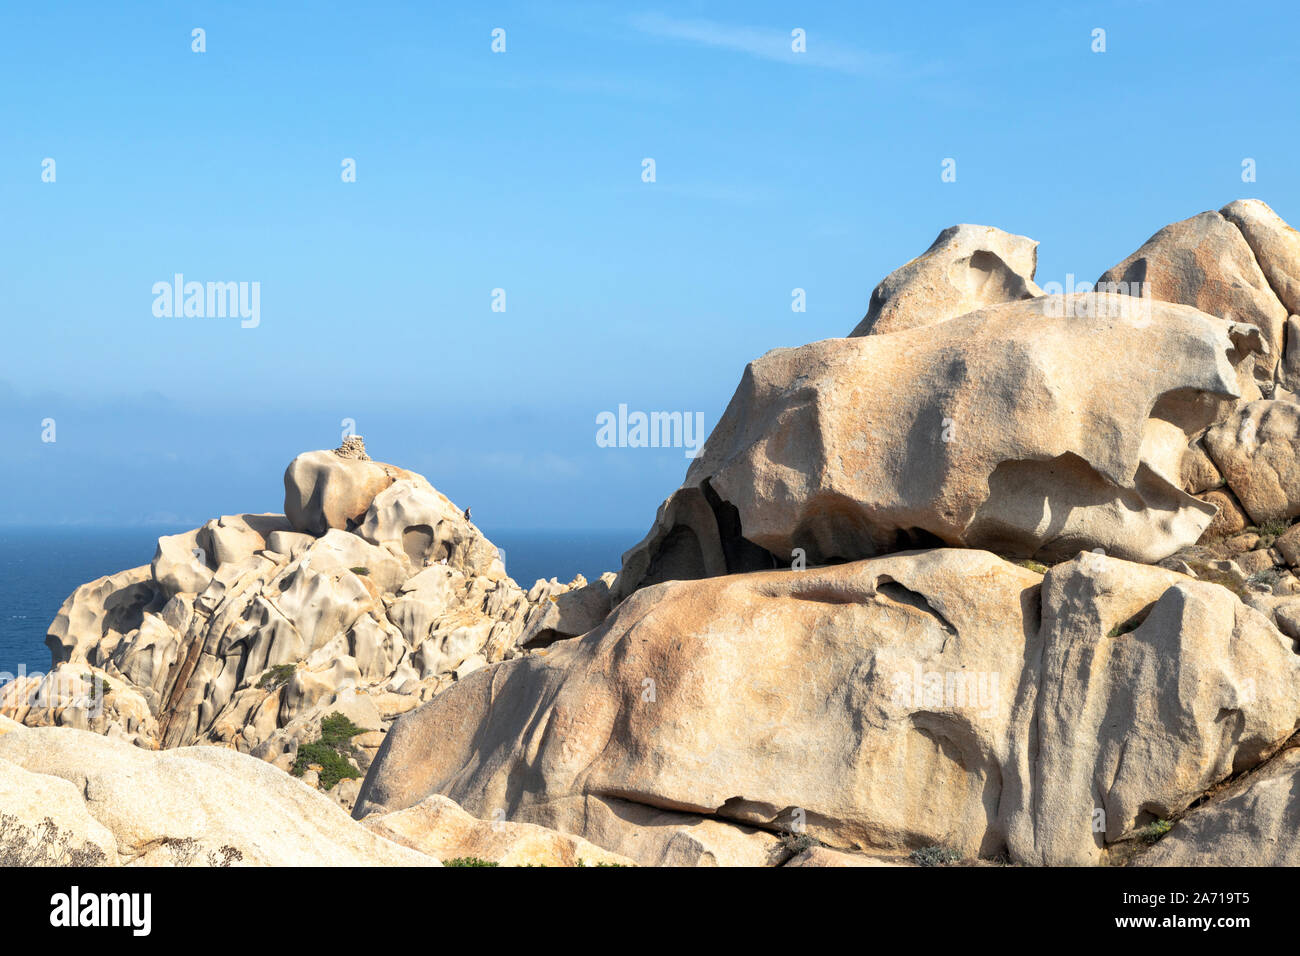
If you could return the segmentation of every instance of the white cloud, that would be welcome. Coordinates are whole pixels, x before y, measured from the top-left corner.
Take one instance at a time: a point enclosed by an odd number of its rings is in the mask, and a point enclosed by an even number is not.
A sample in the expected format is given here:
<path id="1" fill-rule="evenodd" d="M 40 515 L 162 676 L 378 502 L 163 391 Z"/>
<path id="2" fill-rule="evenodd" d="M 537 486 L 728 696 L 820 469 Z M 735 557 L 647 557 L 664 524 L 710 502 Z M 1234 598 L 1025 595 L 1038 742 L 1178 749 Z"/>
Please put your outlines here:
<path id="1" fill-rule="evenodd" d="M 807 38 L 807 52 L 795 53 L 791 48 L 791 29 L 753 27 L 729 25 L 705 19 L 681 19 L 655 13 L 633 15 L 630 22 L 636 30 L 646 34 L 744 54 L 755 57 L 795 65 L 807 65 L 855 75 L 877 74 L 892 71 L 900 65 L 900 58 L 893 54 L 872 53 L 842 46 L 813 32 Z"/>

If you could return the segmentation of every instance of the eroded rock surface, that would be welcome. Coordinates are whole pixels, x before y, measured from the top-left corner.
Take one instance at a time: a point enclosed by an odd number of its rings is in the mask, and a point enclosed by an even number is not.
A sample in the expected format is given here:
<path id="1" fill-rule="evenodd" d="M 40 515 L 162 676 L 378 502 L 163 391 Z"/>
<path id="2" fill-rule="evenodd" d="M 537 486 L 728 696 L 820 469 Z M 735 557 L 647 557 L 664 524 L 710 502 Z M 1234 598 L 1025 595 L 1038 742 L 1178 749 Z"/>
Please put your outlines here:
<path id="1" fill-rule="evenodd" d="M 498 812 L 574 834 L 647 864 L 669 862 L 672 842 L 705 819 L 771 862 L 778 834 L 795 829 L 832 848 L 895 852 L 934 844 L 1034 863 L 1092 863 L 1157 813 L 1174 814 L 1215 783 L 1264 759 L 1294 731 L 1300 708 L 1300 660 L 1293 643 L 1219 585 L 1090 553 L 1040 574 L 977 550 L 937 549 L 803 571 L 756 573 L 658 585 L 632 594 L 599 629 L 541 652 L 480 671 L 395 724 L 369 773 L 354 814 L 392 812 L 441 792 L 479 817 Z"/>
<path id="2" fill-rule="evenodd" d="M 369 460 L 359 439 L 337 451 L 300 455 L 286 472 L 286 508 L 295 515 L 224 515 L 189 533 L 161 538 L 152 564 L 80 586 L 61 608 L 47 639 L 56 665 L 48 675 L 17 680 L 0 688 L 0 712 L 30 725 L 68 726 L 103 733 L 150 749 L 216 742 L 291 769 L 299 746 L 317 739 L 323 717 L 339 712 L 364 731 L 349 758 L 360 776 L 392 721 L 480 665 L 510 657 L 528 622 L 549 612 L 566 586 L 541 580 L 526 592 L 507 576 L 497 550 L 450 501 L 419 475 Z M 357 789 L 354 781 L 331 794 L 349 807 Z"/>
<path id="3" fill-rule="evenodd" d="M 1033 281 L 1037 263 L 1037 241 L 992 227 L 963 224 L 944 229 L 925 253 L 891 273 L 873 290 L 867 314 L 849 335 L 882 334 L 941 322 L 991 305 L 1043 295 Z"/>
<path id="4" fill-rule="evenodd" d="M 618 597 L 651 583 L 791 564 L 802 552 L 808 563 L 851 560 L 922 545 L 948 544 L 1052 561 L 1094 547 L 1133 560 L 1154 562 L 1199 539 L 1217 510 L 1183 491 L 1183 462 L 1190 439 L 1229 412 L 1239 394 L 1231 330 L 1225 323 L 1184 306 L 1152 302 L 1150 314 L 1122 313 L 1124 296 L 1087 294 L 1068 299 L 1056 317 L 1043 314 L 1047 297 L 999 305 L 928 327 L 776 350 L 753 362 L 679 491 L 664 503 L 647 538 L 625 555 Z M 1088 314 L 1115 314 L 1104 321 L 1078 316 L 1080 302 L 1089 302 Z"/>

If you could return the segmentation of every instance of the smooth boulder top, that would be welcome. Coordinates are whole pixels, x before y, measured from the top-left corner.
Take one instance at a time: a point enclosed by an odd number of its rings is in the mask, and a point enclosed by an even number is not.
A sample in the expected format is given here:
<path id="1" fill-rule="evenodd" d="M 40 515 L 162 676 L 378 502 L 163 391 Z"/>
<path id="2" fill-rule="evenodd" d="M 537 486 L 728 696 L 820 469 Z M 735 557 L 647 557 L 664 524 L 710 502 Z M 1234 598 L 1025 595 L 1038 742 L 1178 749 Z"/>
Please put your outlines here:
<path id="1" fill-rule="evenodd" d="M 319 450 L 303 453 L 294 458 L 285 471 L 285 514 L 294 530 L 319 537 L 332 528 L 350 531 L 361 523 L 376 496 L 400 478 L 412 479 L 414 474 L 391 465 L 354 457 L 344 457 L 336 452 Z"/>
<path id="2" fill-rule="evenodd" d="M 941 322 L 990 305 L 1043 295 L 1033 281 L 1037 263 L 1037 241 L 988 226 L 961 224 L 943 230 L 925 253 L 891 273 L 874 289 L 867 314 L 849 336 L 887 333 Z"/>
<path id="3" fill-rule="evenodd" d="M 146 751 L 123 742 L 71 728 L 27 728 L 0 736 L 0 777 L 6 762 L 29 773 L 66 782 L 81 795 L 86 813 L 104 829 L 86 827 L 87 838 L 95 842 L 105 829 L 112 837 L 104 851 L 115 850 L 118 859 L 107 861 L 145 865 L 166 865 L 173 861 L 170 846 L 190 839 L 196 845 L 197 865 L 203 865 L 208 852 L 219 853 L 224 845 L 236 849 L 245 865 L 315 866 L 326 865 L 438 866 L 438 860 L 391 842 L 356 823 L 330 799 L 264 762 L 222 747 L 204 746 L 157 752 Z"/>

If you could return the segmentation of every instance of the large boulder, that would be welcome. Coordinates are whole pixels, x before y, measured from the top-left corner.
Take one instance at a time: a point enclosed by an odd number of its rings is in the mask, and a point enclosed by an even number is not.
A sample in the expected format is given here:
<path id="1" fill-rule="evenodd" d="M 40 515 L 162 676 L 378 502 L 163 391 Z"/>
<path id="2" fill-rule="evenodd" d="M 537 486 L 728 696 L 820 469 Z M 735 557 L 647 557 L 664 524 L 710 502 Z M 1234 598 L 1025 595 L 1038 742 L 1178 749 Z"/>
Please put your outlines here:
<path id="1" fill-rule="evenodd" d="M 355 822 L 328 798 L 261 761 L 219 747 L 195 747 L 166 752 L 150 752 L 97 735 L 67 728 L 29 728 L 0 736 L 0 795 L 10 786 L 37 780 L 57 800 L 57 825 L 117 856 L 104 862 L 141 865 L 206 864 L 210 853 L 220 858 L 226 846 L 238 852 L 237 860 L 247 865 L 312 866 L 330 865 L 437 866 L 438 860 L 387 840 Z M 91 826 L 71 800 L 72 793 L 96 826 Z M 44 812 L 38 807 L 24 814 L 29 820 Z"/>
<path id="2" fill-rule="evenodd" d="M 1282 352 L 1287 311 L 1272 289 L 1242 231 L 1220 212 L 1208 211 L 1164 227 L 1127 258 L 1105 272 L 1096 283 L 1098 291 L 1121 284 L 1132 294 L 1144 290 L 1155 300 L 1192 306 L 1206 313 L 1259 328 L 1268 346 L 1268 356 L 1257 356 L 1260 378 L 1269 379 Z"/>
<path id="3" fill-rule="evenodd" d="M 1228 418 L 1209 429 L 1204 438 L 1206 448 L 1244 509 L 1256 524 L 1286 520 L 1300 514 L 1300 406 L 1290 401 L 1259 400 L 1241 406 Z"/>
<path id="4" fill-rule="evenodd" d="M 1037 241 L 992 227 L 962 224 L 944 229 L 925 253 L 891 273 L 873 291 L 867 314 L 849 335 L 882 334 L 940 322 L 990 305 L 1043 295 L 1033 281 L 1037 263 Z"/>
<path id="5" fill-rule="evenodd" d="M 1287 311 L 1293 315 L 1300 314 L 1300 233 L 1279 217 L 1267 204 L 1257 199 L 1245 199 L 1232 202 L 1221 209 L 1220 213 L 1241 231 L 1270 287 Z"/>
<path id="6" fill-rule="evenodd" d="M 1268 622 L 1218 585 L 1089 553 L 1040 575 L 981 551 L 942 548 L 806 571 L 768 572 L 659 585 L 631 595 L 593 632 L 472 675 L 395 724 L 371 767 L 354 812 L 357 818 L 412 807 L 432 794 L 448 795 L 472 814 L 544 824 L 653 865 L 669 860 L 671 845 L 703 820 L 748 842 L 750 859 L 780 848 L 755 842 L 755 834 L 804 833 L 833 848 L 896 851 L 938 844 L 980 855 L 1046 863 L 1089 863 L 1146 822 L 1150 812 L 1177 813 L 1211 785 L 1262 760 L 1293 731 L 1300 708 L 1300 658 Z"/>
<path id="7" fill-rule="evenodd" d="M 1137 561 L 1157 561 L 1198 540 L 1216 509 L 1182 491 L 1182 464 L 1189 438 L 1228 413 L 1238 394 L 1233 327 L 1188 307 L 1154 302 L 1149 314 L 1125 313 L 1118 295 L 1087 294 L 1007 303 L 924 328 L 774 350 L 753 363 L 679 490 L 664 504 L 647 538 L 625 555 L 618 597 L 648 583 L 777 566 L 802 557 L 810 564 L 858 558 L 939 542 L 1052 561 L 1094 547 Z"/>

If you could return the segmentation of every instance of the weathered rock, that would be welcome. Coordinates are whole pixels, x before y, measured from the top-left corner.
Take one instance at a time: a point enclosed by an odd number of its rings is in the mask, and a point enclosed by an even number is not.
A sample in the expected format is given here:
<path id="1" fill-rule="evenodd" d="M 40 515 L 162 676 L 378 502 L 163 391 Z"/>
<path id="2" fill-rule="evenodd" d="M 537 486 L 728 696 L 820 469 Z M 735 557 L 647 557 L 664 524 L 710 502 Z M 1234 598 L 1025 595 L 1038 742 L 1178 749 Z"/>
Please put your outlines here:
<path id="1" fill-rule="evenodd" d="M 332 451 L 312 451 L 300 455 L 291 462 L 284 475 L 285 497 L 285 514 L 294 530 L 318 536 L 333 528 L 350 532 L 361 522 L 376 496 L 398 479 L 410 477 L 410 473 L 390 465 L 353 457 L 343 457 Z"/>
<path id="2" fill-rule="evenodd" d="M 357 531 L 360 537 L 406 557 L 409 568 L 417 570 L 431 564 L 442 564 L 459 571 L 502 579 L 506 576 L 497 550 L 468 520 L 456 506 L 418 475 L 396 481 L 372 500 Z"/>
<path id="3" fill-rule="evenodd" d="M 1293 315 L 1300 313 L 1300 233 L 1279 217 L 1267 204 L 1257 199 L 1245 199 L 1232 202 L 1221 209 L 1220 213 L 1241 231 L 1271 289 L 1287 311 Z"/>
<path id="4" fill-rule="evenodd" d="M 1300 866 L 1300 841 L 1295 838 L 1300 829 L 1300 749 L 1292 748 L 1183 817 L 1154 847 L 1134 861 L 1140 866 Z"/>
<path id="5" fill-rule="evenodd" d="M 386 840 L 356 823 L 329 799 L 265 763 L 224 748 L 198 747 L 152 753 L 97 735 L 65 728 L 26 729 L 0 736 L 0 768 L 14 765 L 44 781 L 58 781 L 43 786 L 66 801 L 78 793 L 85 812 L 101 826 L 95 831 L 85 824 L 87 838 L 98 842 L 106 829 L 112 838 L 105 850 L 114 849 L 121 864 L 162 865 L 178 862 L 177 854 L 193 854 L 192 862 L 203 866 L 209 853 L 220 854 L 222 846 L 236 849 L 244 864 L 295 866 L 346 865 L 437 866 L 437 860 Z M 70 804 L 62 819 L 74 820 L 75 805 Z"/>
<path id="6" fill-rule="evenodd" d="M 317 537 L 294 530 L 285 515 L 227 515 L 185 534 L 163 538 L 152 565 L 100 579 L 78 589 L 65 603 L 47 638 L 55 666 L 48 675 L 11 682 L 0 690 L 0 710 L 32 726 L 66 726 L 102 733 L 151 749 L 217 742 L 289 768 L 299 745 L 317 739 L 321 720 L 335 711 L 382 735 L 394 718 L 484 664 L 516 654 L 516 640 L 532 618 L 541 616 L 568 587 L 552 581 L 526 592 L 504 574 L 497 549 L 450 502 L 418 475 L 369 461 L 360 445 L 338 450 L 300 456 L 290 473 L 323 459 L 321 482 L 286 494 L 286 505 L 332 514 Z M 388 486 L 370 498 L 369 479 L 349 483 L 355 469 Z M 102 701 L 88 696 L 95 681 L 108 688 Z M 335 510 L 335 492 L 354 503 Z M 331 795 L 347 806 L 346 792 Z"/>
<path id="7" fill-rule="evenodd" d="M 1229 331 L 1222 322 L 1183 306 L 1152 302 L 1152 314 L 1100 321 L 1078 318 L 1072 305 L 1052 319 L 1039 299 L 1000 305 L 925 328 L 776 350 L 751 364 L 726 411 L 679 489 L 663 506 L 647 538 L 625 555 L 616 598 L 656 582 L 789 564 L 800 549 L 810 564 L 854 559 L 938 542 L 1050 561 L 1095 548 L 1139 561 L 1157 561 L 1199 538 L 1214 516 L 1214 507 L 1183 492 L 1181 470 L 1190 437 L 1228 412 L 1238 393 Z M 1090 311 L 1120 310 L 1112 294 Z"/>
<path id="8" fill-rule="evenodd" d="M 1300 514 L 1300 455 L 1297 451 L 1297 443 L 1300 439 L 1300 406 L 1287 401 L 1261 400 L 1246 404 L 1225 420 L 1210 428 L 1204 439 L 1206 447 L 1242 506 L 1256 524 L 1288 519 Z"/>
<path id="9" fill-rule="evenodd" d="M 543 605 L 543 613 L 532 619 L 529 626 L 519 639 L 520 647 L 542 647 L 560 639 L 581 635 L 598 626 L 610 612 L 613 602 L 613 592 L 617 575 L 608 572 L 594 582 L 576 587 L 552 597 L 548 605 Z"/>
<path id="10" fill-rule="evenodd" d="M 633 865 L 631 859 L 604 850 L 583 839 L 531 824 L 480 820 L 467 813 L 453 801 L 443 796 L 432 795 L 414 806 L 392 813 L 367 817 L 363 825 L 386 839 L 444 861 L 455 858 L 474 858 L 508 866 L 542 866 L 553 867 Z"/>
<path id="11" fill-rule="evenodd" d="M 667 861 L 677 825 L 651 830 L 628 809 L 769 831 L 769 863 L 779 833 L 800 819 L 811 837 L 834 848 L 894 851 L 941 843 L 971 856 L 1010 852 L 1015 859 L 1047 863 L 1097 863 L 1104 845 L 1134 832 L 1153 807 L 1173 814 L 1218 780 L 1260 761 L 1292 731 L 1300 705 L 1300 658 L 1276 630 L 1222 587 L 1090 553 L 1040 575 L 980 551 L 940 549 L 799 572 L 767 572 L 661 585 L 632 594 L 592 633 L 471 675 L 395 725 L 370 768 L 354 813 L 391 812 L 441 792 L 480 817 L 498 812 L 572 833 L 649 865 Z M 1106 815 L 1100 834 L 1091 829 L 1098 808 Z"/>
<path id="12" fill-rule="evenodd" d="M 1202 534 L 1201 540 L 1206 541 L 1227 538 L 1240 532 L 1249 525 L 1249 519 L 1230 493 L 1219 489 L 1194 495 L 1199 499 L 1217 508 L 1218 512 Z"/>
<path id="13" fill-rule="evenodd" d="M 815 846 L 801 852 L 784 864 L 785 867 L 873 867 L 906 866 L 905 862 L 866 855 L 833 850 L 825 847 Z"/>
<path id="14" fill-rule="evenodd" d="M 1293 568 L 1300 567 L 1300 524 L 1293 524 L 1274 540 L 1274 544 L 1287 564 Z"/>
<path id="15" fill-rule="evenodd" d="M 1268 357 L 1260 356 L 1260 375 L 1269 381 L 1283 346 L 1283 329 L 1288 314 L 1262 272 L 1250 245 L 1237 227 L 1220 213 L 1209 211 L 1164 227 L 1131 255 L 1099 277 L 1097 288 L 1104 291 L 1111 284 L 1125 283 L 1130 292 L 1146 283 L 1150 296 L 1159 301 L 1186 304 L 1209 314 L 1258 327 L 1269 347 Z"/>
<path id="16" fill-rule="evenodd" d="M 992 227 L 963 224 L 944 229 L 925 253 L 891 273 L 874 289 L 867 314 L 850 335 L 882 334 L 941 322 L 990 305 L 1043 295 L 1033 281 L 1037 263 L 1037 241 Z"/>
<path id="17" fill-rule="evenodd" d="M 1100 862 L 1104 844 L 1118 842 L 1155 817 L 1172 817 L 1217 782 L 1260 763 L 1294 731 L 1300 708 L 1300 660 L 1293 642 L 1284 638 L 1261 616 L 1215 584 L 1190 581 L 1163 569 L 1142 567 L 1092 554 L 1050 569 L 1043 582 L 1041 651 L 1029 654 L 1010 734 L 1013 757 L 1002 780 L 1001 813 L 1012 859 L 1032 863 L 1079 865 Z"/>
<path id="18" fill-rule="evenodd" d="M 1195 495 L 1219 488 L 1224 484 L 1223 478 L 1202 446 L 1200 441 L 1190 443 L 1182 463 L 1182 488 L 1189 494 Z"/>
<path id="19" fill-rule="evenodd" d="M 113 834 L 90 815 L 77 788 L 66 780 L 29 771 L 0 757 L 0 817 L 5 825 L 0 828 L 0 854 L 6 866 L 61 865 L 102 865 L 117 863 L 117 848 Z M 56 839 L 47 841 L 45 830 L 51 827 L 58 834 Z M 4 736 L 5 728 L 0 728 L 0 739 Z"/>

